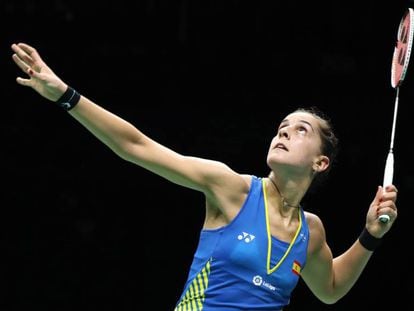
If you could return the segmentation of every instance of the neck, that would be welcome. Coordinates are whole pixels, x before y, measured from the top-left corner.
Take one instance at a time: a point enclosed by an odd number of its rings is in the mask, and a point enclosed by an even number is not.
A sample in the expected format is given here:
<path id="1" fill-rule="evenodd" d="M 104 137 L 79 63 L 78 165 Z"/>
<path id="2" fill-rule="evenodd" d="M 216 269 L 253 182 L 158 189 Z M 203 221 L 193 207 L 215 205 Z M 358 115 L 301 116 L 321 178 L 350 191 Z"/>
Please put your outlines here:
<path id="1" fill-rule="evenodd" d="M 279 195 L 282 201 L 283 205 L 283 207 L 294 208 L 299 208 L 301 199 L 302 196 L 301 195 L 299 199 L 296 199 L 293 197 L 287 200 L 284 194 L 279 188 L 274 178 L 273 174 L 270 174 L 268 178 L 270 181 L 273 187 Z M 298 187 L 296 186 L 295 186 L 296 188 Z"/>

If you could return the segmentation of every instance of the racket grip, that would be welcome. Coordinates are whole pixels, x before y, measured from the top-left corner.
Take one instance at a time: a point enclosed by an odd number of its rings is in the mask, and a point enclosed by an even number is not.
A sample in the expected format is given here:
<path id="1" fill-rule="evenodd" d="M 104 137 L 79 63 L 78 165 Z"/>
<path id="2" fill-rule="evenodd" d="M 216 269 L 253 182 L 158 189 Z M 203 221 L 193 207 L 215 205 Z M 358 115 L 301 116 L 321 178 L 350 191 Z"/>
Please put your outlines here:
<path id="1" fill-rule="evenodd" d="M 392 184 L 393 180 L 394 161 L 394 159 L 392 151 L 390 151 L 387 156 L 385 169 L 384 173 L 383 184 L 384 189 L 387 186 Z"/>
<path id="2" fill-rule="evenodd" d="M 387 156 L 385 169 L 384 174 L 383 183 L 383 187 L 385 190 L 385 187 L 392 184 L 393 180 L 394 160 L 393 151 L 392 153 L 391 149 Z M 379 220 L 383 223 L 387 223 L 390 219 L 389 215 L 384 214 L 379 216 Z"/>

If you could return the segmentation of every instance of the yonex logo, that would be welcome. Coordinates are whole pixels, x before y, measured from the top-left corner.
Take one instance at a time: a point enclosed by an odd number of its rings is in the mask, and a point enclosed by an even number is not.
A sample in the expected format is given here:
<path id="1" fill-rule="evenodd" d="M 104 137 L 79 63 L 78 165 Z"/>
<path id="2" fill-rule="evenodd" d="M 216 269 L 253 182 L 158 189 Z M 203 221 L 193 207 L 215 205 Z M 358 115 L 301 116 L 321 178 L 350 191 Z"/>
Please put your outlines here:
<path id="1" fill-rule="evenodd" d="M 238 235 L 238 240 L 244 240 L 244 242 L 249 243 L 255 238 L 255 236 L 251 234 L 245 232 L 241 232 L 243 233 Z"/>

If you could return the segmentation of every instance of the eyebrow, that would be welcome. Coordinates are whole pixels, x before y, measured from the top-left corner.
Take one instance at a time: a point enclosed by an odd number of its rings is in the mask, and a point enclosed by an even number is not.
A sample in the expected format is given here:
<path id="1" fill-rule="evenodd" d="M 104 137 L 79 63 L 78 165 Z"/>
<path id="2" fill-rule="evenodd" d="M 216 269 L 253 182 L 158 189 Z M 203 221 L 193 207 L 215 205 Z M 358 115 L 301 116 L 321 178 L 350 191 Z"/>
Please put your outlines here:
<path id="1" fill-rule="evenodd" d="M 306 124 L 309 125 L 313 132 L 315 132 L 314 128 L 313 127 L 310 122 L 309 122 L 305 120 L 300 120 L 298 121 Z M 284 119 L 280 124 L 280 125 L 284 125 L 282 124 L 290 121 L 288 119 Z"/>

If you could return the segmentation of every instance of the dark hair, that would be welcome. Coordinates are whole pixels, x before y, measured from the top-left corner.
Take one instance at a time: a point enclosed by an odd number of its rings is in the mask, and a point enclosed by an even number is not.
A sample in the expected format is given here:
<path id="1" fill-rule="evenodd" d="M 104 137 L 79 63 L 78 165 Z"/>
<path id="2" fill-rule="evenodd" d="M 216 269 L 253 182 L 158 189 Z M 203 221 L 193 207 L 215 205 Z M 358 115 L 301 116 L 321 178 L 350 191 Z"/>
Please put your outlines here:
<path id="1" fill-rule="evenodd" d="M 322 142 L 321 149 L 322 154 L 328 157 L 330 161 L 329 167 L 324 171 L 316 175 L 312 184 L 319 183 L 326 178 L 332 167 L 336 159 L 338 152 L 338 145 L 339 141 L 335 134 L 330 118 L 323 112 L 318 108 L 314 106 L 308 108 L 300 108 L 296 109 L 293 113 L 298 112 L 303 112 L 308 113 L 312 115 L 319 120 L 320 125 L 318 128 L 319 134 Z"/>

